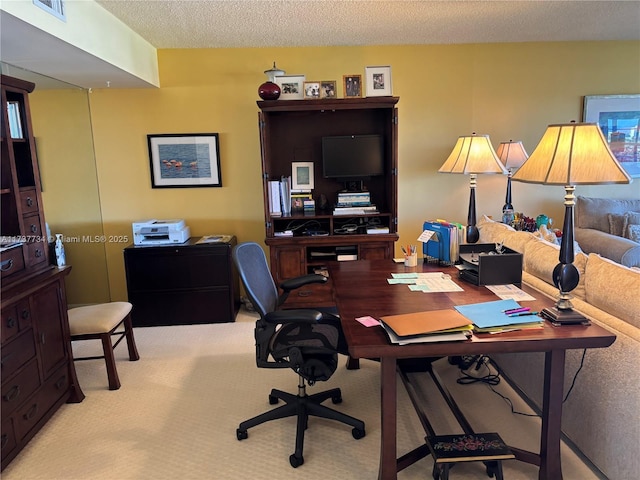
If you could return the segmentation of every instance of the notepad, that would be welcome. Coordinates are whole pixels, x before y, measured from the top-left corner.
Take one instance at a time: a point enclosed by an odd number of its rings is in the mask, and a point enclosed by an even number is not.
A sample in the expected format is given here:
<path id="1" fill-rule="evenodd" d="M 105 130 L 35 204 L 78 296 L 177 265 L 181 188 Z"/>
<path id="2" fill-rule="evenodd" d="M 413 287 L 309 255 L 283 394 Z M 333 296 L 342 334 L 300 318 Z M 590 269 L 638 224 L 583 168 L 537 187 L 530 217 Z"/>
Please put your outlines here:
<path id="1" fill-rule="evenodd" d="M 394 331 L 400 337 L 443 332 L 450 332 L 468 329 L 473 323 L 463 315 L 453 309 L 442 310 L 426 311 L 406 314 L 387 316 L 381 317 L 381 320 Z"/>

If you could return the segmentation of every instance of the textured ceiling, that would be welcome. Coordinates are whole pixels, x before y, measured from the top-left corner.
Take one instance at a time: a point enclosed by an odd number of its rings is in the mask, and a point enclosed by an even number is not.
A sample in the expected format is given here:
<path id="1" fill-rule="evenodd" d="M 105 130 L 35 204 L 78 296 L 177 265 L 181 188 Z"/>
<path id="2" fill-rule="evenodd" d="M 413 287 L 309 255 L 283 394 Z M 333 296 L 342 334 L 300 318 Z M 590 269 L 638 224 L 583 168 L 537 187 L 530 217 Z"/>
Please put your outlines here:
<path id="1" fill-rule="evenodd" d="M 321 0 L 96 0 L 106 9 L 157 48 L 186 48 L 361 45 L 433 44 L 545 41 L 622 40 L 640 39 L 640 1 L 552 1 L 548 0 L 526 1 L 417 1 L 395 0 L 380 1 L 360 0 L 343 1 Z"/>

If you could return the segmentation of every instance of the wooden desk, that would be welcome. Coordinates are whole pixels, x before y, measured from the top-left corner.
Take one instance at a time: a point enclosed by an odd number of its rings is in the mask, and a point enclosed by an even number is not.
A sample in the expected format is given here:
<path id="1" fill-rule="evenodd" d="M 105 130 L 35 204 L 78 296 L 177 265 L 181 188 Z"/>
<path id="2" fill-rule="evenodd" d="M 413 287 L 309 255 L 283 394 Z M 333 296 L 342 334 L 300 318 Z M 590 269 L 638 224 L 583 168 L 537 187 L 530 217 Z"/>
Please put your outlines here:
<path id="1" fill-rule="evenodd" d="M 330 267 L 330 274 L 333 284 L 333 292 L 352 358 L 381 358 L 381 446 L 379 480 L 396 479 L 398 468 L 405 468 L 397 460 L 396 423 L 396 405 L 397 359 L 428 357 L 521 352 L 545 352 L 545 371 L 540 452 L 534 453 L 512 447 L 517 459 L 539 466 L 539 479 L 550 480 L 562 479 L 560 452 L 561 422 L 566 349 L 605 348 L 615 342 L 615 335 L 596 325 L 555 327 L 546 321 L 543 330 L 475 335 L 469 341 L 416 344 L 399 346 L 390 344 L 382 328 L 363 326 L 354 319 L 366 315 L 379 316 L 449 308 L 458 305 L 499 300 L 492 292 L 485 288 L 472 285 L 458 279 L 456 269 L 420 263 L 412 269 L 385 259 L 378 261 L 334 262 Z M 446 271 L 463 288 L 464 292 L 434 293 L 411 292 L 406 285 L 389 285 L 387 281 L 392 272 L 406 272 L 411 271 Z M 523 284 L 523 289 L 535 297 L 536 301 L 526 303 L 536 310 L 553 305 L 553 301 Z"/>

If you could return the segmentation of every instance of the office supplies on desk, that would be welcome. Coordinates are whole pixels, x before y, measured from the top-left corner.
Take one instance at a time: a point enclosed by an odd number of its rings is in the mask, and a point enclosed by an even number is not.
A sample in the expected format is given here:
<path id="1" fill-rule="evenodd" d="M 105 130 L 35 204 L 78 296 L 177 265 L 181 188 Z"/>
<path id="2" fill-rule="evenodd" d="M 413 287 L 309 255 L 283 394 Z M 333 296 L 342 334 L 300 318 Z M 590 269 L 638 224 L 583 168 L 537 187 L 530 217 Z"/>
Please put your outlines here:
<path id="1" fill-rule="evenodd" d="M 471 321 L 463 315 L 453 309 L 444 309 L 440 310 L 427 311 L 405 314 L 386 316 L 381 317 L 381 320 L 395 332 L 399 336 L 407 336 L 440 332 L 450 332 L 456 329 L 468 330 L 471 325 Z"/>
<path id="2" fill-rule="evenodd" d="M 534 323 L 532 319 L 533 315 L 527 315 L 515 317 L 503 313 L 503 310 L 515 309 L 520 307 L 514 300 L 499 300 L 497 301 L 485 302 L 472 304 L 455 306 L 456 310 L 472 321 L 477 329 L 483 329 L 501 327 L 512 327 L 519 324 Z M 538 319 L 535 323 L 541 323 L 543 319 Z"/>
<path id="3" fill-rule="evenodd" d="M 466 269 L 460 272 L 461 278 L 474 284 L 482 286 L 487 285 L 516 284 L 520 286 L 522 277 L 522 266 L 523 258 L 522 254 L 502 246 L 501 253 L 496 253 L 496 244 L 465 244 L 460 246 L 460 259 Z"/>

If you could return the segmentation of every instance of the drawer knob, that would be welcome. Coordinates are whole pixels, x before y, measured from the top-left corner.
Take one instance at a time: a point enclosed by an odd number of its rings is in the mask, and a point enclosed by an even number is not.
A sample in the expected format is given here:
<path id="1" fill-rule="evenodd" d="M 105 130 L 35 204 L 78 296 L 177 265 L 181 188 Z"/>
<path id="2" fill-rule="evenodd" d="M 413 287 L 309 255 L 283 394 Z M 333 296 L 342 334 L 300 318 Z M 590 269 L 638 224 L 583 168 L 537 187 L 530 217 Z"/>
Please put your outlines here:
<path id="1" fill-rule="evenodd" d="M 43 251 L 39 249 L 36 249 L 34 253 L 35 258 L 39 258 L 42 257 L 43 253 Z"/>
<path id="2" fill-rule="evenodd" d="M 13 328 L 16 326 L 17 322 L 15 318 L 13 317 L 9 317 L 6 324 L 8 328 Z"/>
<path id="3" fill-rule="evenodd" d="M 66 384 L 66 379 L 67 379 L 66 375 L 63 375 L 55 384 L 56 389 L 59 390 L 65 386 Z"/>
<path id="4" fill-rule="evenodd" d="M 30 207 L 32 207 L 34 204 L 34 202 L 32 198 L 31 197 L 27 197 L 26 200 L 26 205 Z"/>
<path id="5" fill-rule="evenodd" d="M 8 442 L 9 438 L 7 434 L 2 434 L 0 448 L 4 449 Z"/>
<path id="6" fill-rule="evenodd" d="M 33 404 L 29 410 L 23 415 L 23 417 L 25 420 L 29 420 L 31 419 L 37 414 L 38 410 L 38 404 Z"/>
<path id="7" fill-rule="evenodd" d="M 36 233 L 38 232 L 38 228 L 36 224 L 31 224 L 30 227 L 31 232 L 35 234 Z"/>
<path id="8" fill-rule="evenodd" d="M 28 309 L 24 309 L 23 311 L 22 309 L 21 317 L 24 319 L 28 319 L 30 317 L 30 313 Z"/>

